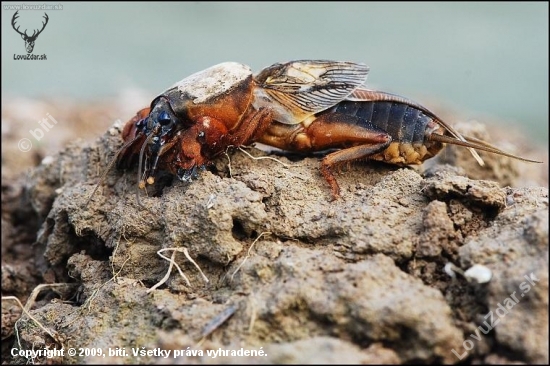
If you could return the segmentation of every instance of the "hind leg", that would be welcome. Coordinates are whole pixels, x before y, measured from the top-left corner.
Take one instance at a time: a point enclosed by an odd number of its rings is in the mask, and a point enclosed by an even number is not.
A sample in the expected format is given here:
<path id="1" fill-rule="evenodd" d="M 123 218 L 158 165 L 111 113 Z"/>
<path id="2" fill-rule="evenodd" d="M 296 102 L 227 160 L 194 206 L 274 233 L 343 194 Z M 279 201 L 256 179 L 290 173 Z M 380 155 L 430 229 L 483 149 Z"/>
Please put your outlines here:
<path id="1" fill-rule="evenodd" d="M 332 168 L 341 163 L 348 162 L 368 157 L 368 156 L 379 152 L 385 149 L 387 145 L 386 143 L 379 143 L 377 144 L 367 144 L 353 147 L 334 152 L 324 157 L 321 162 L 320 171 L 323 176 L 330 186 L 333 200 L 336 200 L 340 198 L 340 188 L 333 173 Z"/>
<path id="2" fill-rule="evenodd" d="M 320 151 L 332 148 L 340 148 L 343 149 L 332 153 L 323 158 L 321 162 L 320 172 L 331 187 L 333 199 L 338 199 L 340 195 L 340 189 L 332 170 L 335 165 L 364 158 L 382 151 L 388 147 L 392 139 L 387 133 L 371 125 L 358 117 L 334 113 L 321 115 L 310 123 L 303 123 L 299 125 L 286 125 L 279 123 L 273 123 L 258 141 L 285 150 L 300 152 Z"/>

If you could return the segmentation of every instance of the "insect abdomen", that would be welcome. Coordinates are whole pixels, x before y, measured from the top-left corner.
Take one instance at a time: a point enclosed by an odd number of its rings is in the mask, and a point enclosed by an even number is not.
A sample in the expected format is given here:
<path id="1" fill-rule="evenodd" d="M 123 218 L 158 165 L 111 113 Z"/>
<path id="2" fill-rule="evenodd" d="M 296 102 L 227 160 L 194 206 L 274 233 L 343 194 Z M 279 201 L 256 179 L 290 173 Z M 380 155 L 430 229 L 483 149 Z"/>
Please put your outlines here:
<path id="1" fill-rule="evenodd" d="M 380 101 L 372 102 L 364 102 L 346 101 L 340 103 L 331 110 L 333 112 L 354 116 L 359 118 L 357 124 L 363 127 L 368 128 L 372 126 L 384 131 L 389 134 L 394 142 L 407 143 L 413 144 L 424 143 L 424 139 L 429 125 L 434 123 L 432 118 L 426 115 L 421 111 L 411 106 L 401 103 Z"/>
<path id="2" fill-rule="evenodd" d="M 442 144 L 435 144 L 425 138 L 440 127 L 434 119 L 415 107 L 404 103 L 389 101 L 343 101 L 333 108 L 331 112 L 354 116 L 355 124 L 366 129 L 376 129 L 387 133 L 391 137 L 392 141 L 384 151 L 371 155 L 369 159 L 377 160 L 400 165 L 419 164 L 426 159 L 431 157 L 442 148 Z"/>

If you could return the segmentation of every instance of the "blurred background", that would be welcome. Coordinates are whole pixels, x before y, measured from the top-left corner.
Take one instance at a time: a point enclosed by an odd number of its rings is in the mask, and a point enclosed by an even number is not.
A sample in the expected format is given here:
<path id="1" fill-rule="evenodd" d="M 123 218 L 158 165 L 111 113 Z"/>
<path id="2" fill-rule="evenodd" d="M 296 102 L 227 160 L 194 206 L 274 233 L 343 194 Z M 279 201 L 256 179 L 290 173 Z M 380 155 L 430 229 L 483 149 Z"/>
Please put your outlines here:
<path id="1" fill-rule="evenodd" d="M 21 10 L 17 22 L 21 30 L 39 28 L 45 11 L 50 21 L 37 39 L 33 53 L 39 55 L 46 54 L 48 60 L 13 60 L 16 55 L 26 55 L 24 42 L 10 24 L 18 2 L 2 2 L 2 110 L 7 98 L 62 99 L 77 101 L 120 99 L 143 103 L 177 81 L 195 72 L 224 61 L 236 61 L 247 64 L 255 71 L 273 63 L 298 59 L 330 59 L 363 62 L 370 66 L 368 86 L 411 98 L 436 111 L 441 107 L 464 120 L 497 121 L 505 128 L 514 125 L 542 146 L 548 143 L 548 2 L 484 3 L 344 3 L 237 3 L 88 3 L 40 2 L 47 5 L 62 5 L 62 10 Z M 109 126 L 113 121 L 97 119 L 97 123 Z M 130 117 L 124 109 L 119 118 L 126 120 Z M 40 111 L 33 122 L 44 117 Z"/>

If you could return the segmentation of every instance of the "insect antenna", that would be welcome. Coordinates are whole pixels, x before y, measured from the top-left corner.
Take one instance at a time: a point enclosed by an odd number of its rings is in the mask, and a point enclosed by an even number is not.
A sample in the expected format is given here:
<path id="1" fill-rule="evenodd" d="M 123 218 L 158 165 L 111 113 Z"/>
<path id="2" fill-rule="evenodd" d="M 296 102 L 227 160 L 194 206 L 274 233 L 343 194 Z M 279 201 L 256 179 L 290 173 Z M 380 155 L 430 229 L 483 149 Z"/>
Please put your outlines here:
<path id="1" fill-rule="evenodd" d="M 84 205 L 84 207 L 87 207 L 96 192 L 101 184 L 105 181 L 107 175 L 112 168 L 116 162 L 119 156 L 122 152 L 139 138 L 142 136 L 140 134 L 133 139 L 123 145 L 115 154 L 113 158 L 105 169 L 100 178 L 100 180 L 96 185 L 93 191 L 88 199 Z"/>
<path id="2" fill-rule="evenodd" d="M 476 149 L 512 158 L 522 161 L 536 163 L 541 163 L 543 162 L 528 159 L 504 152 L 496 147 L 485 142 L 471 137 L 464 136 L 464 141 L 448 136 L 432 133 L 429 138 L 431 141 L 435 141 L 445 143 L 462 146 L 473 149 Z"/>
<path id="3" fill-rule="evenodd" d="M 146 170 L 142 173 L 142 169 L 144 161 L 143 160 L 144 153 L 146 148 L 149 143 L 156 135 L 156 130 L 155 130 L 147 137 L 141 148 L 139 158 L 138 169 L 137 176 L 138 188 L 136 191 L 136 200 L 138 205 L 142 207 L 146 208 L 141 202 L 139 196 L 139 190 L 145 187 L 145 180 L 142 179 L 142 174 L 146 173 Z"/>

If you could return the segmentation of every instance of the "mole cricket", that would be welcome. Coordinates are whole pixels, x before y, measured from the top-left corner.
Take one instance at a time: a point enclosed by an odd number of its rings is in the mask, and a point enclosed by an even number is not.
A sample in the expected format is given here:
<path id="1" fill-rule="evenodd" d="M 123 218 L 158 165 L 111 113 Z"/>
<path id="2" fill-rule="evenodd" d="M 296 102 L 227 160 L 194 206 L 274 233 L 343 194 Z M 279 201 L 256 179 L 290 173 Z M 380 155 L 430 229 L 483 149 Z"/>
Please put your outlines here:
<path id="1" fill-rule="evenodd" d="M 305 153 L 337 149 L 321 159 L 320 171 L 330 187 L 333 199 L 340 198 L 340 188 L 333 174 L 333 168 L 339 164 L 362 159 L 371 159 L 402 166 L 419 164 L 437 155 L 447 143 L 467 147 L 480 165 L 483 161 L 474 149 L 481 150 L 528 162 L 537 162 L 510 154 L 484 141 L 462 135 L 428 109 L 413 101 L 394 94 L 368 89 L 365 84 L 369 68 L 361 63 L 321 60 L 300 60 L 271 65 L 254 75 L 249 66 L 234 62 L 225 62 L 196 73 L 176 83 L 154 99 L 148 107 L 141 110 L 125 125 L 122 132 L 123 146 L 118 152 L 104 174 L 102 180 L 114 163 L 120 168 L 134 167 L 137 163 L 139 189 L 153 183 L 159 171 L 167 171 L 186 182 L 197 176 L 198 169 L 207 166 L 230 146 L 238 147 L 258 142 L 290 152 Z"/>

